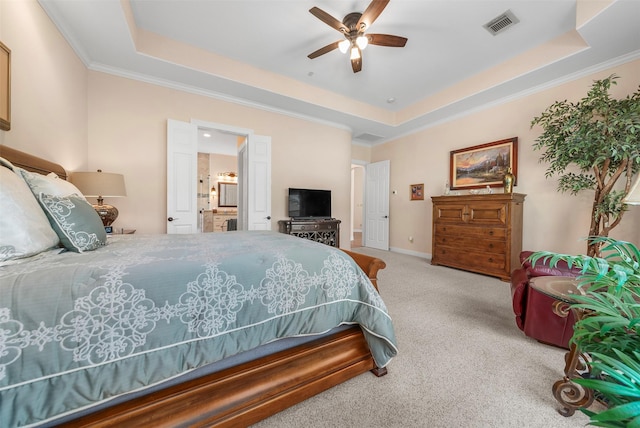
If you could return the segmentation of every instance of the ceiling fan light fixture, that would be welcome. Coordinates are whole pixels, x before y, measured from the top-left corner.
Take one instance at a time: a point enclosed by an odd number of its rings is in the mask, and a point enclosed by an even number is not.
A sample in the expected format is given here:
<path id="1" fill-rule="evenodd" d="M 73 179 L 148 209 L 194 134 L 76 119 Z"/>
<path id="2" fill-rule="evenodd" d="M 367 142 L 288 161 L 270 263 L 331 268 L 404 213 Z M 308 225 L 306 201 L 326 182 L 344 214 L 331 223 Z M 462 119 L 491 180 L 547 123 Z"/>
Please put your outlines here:
<path id="1" fill-rule="evenodd" d="M 338 49 L 343 53 L 349 52 L 351 67 L 354 73 L 360 72 L 362 68 L 362 61 L 363 51 L 369 44 L 373 45 L 391 47 L 404 47 L 408 38 L 394 35 L 366 33 L 374 22 L 386 7 L 390 0 L 371 0 L 364 12 L 350 12 L 340 21 L 317 7 L 313 7 L 308 11 L 321 21 L 339 32 L 344 38 L 329 44 L 307 55 L 310 60 Z"/>
<path id="2" fill-rule="evenodd" d="M 351 45 L 349 40 L 345 39 L 346 40 L 341 41 L 338 45 L 340 52 L 344 54 L 345 53 L 349 50 L 350 45 Z"/>
<path id="3" fill-rule="evenodd" d="M 367 47 L 368 43 L 368 37 L 362 35 L 357 37 L 356 42 L 357 46 L 361 49 L 359 50 L 363 50 Z"/>
<path id="4" fill-rule="evenodd" d="M 361 59 L 360 50 L 357 46 L 353 46 L 351 49 L 350 59 L 353 60 Z"/>

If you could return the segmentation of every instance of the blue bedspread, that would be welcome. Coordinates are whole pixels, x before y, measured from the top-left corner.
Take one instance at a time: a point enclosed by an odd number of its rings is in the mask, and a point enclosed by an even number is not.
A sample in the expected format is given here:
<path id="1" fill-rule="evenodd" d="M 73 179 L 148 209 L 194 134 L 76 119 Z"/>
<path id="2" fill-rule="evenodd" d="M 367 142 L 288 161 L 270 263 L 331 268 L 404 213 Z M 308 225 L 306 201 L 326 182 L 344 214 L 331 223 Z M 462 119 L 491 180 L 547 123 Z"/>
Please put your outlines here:
<path id="1" fill-rule="evenodd" d="M 251 231 L 186 235 L 135 235 L 110 238 L 107 247 L 81 254 L 54 250 L 0 268 L 0 426 L 7 427 L 35 424 L 103 402 L 121 394 L 144 389 L 202 366 L 284 337 L 321 334 L 341 324 L 360 324 L 377 365 L 383 368 L 397 352 L 393 327 L 383 302 L 368 279 L 348 255 L 332 247 L 274 232 Z"/>

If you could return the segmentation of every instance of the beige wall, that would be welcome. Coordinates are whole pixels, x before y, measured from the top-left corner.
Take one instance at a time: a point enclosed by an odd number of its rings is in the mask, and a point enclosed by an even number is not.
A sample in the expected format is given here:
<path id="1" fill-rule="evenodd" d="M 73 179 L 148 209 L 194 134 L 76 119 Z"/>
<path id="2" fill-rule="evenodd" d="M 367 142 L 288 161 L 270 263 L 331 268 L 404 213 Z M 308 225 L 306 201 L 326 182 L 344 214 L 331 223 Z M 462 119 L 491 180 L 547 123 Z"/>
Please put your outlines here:
<path id="1" fill-rule="evenodd" d="M 588 233 L 593 192 L 584 192 L 577 196 L 558 193 L 556 178 L 545 179 L 546 165 L 538 162 L 541 152 L 533 150 L 532 146 L 541 129 L 530 129 L 531 120 L 555 101 L 561 99 L 578 100 L 585 95 L 594 80 L 606 77 L 614 72 L 621 77 L 617 86 L 612 87 L 613 97 L 620 98 L 636 90 L 640 82 L 640 60 L 629 63 L 501 105 L 473 114 L 373 148 L 372 161 L 390 160 L 391 177 L 390 188 L 398 193 L 390 195 L 390 247 L 403 251 L 431 255 L 431 240 L 432 204 L 429 195 L 441 195 L 449 175 L 450 151 L 512 137 L 519 137 L 518 161 L 518 182 L 513 191 L 525 194 L 523 248 L 528 249 L 575 253 L 585 253 L 586 245 L 582 240 Z M 640 207 L 631 207 L 620 225 L 612 231 L 611 236 L 640 244 Z M 409 201 L 409 184 L 425 182 L 425 201 Z M 408 239 L 409 235 L 415 237 L 412 244 Z"/>
<path id="2" fill-rule="evenodd" d="M 90 71 L 89 76 L 88 132 L 89 168 L 125 174 L 128 197 L 114 201 L 106 201 L 117 205 L 120 212 L 116 227 L 136 228 L 139 233 L 164 233 L 166 229 L 166 122 L 168 118 L 187 122 L 193 119 L 251 129 L 257 134 L 270 136 L 272 140 L 272 207 L 273 229 L 277 229 L 277 221 L 286 218 L 286 200 L 288 187 L 306 187 L 332 190 L 333 216 L 342 220 L 341 241 L 343 247 L 349 246 L 350 184 L 351 147 L 349 131 L 248 107 L 106 74 Z"/>
<path id="3" fill-rule="evenodd" d="M 371 158 L 372 148 L 369 146 L 364 146 L 360 144 L 352 144 L 352 159 L 358 161 L 366 162 L 370 162 Z"/>
<path id="4" fill-rule="evenodd" d="M 88 158 L 87 145 L 87 70 L 35 0 L 0 1 L 0 40 L 11 49 L 11 96 L 11 131 L 0 131 L 0 143 L 58 162 L 70 170 L 86 168 Z"/>

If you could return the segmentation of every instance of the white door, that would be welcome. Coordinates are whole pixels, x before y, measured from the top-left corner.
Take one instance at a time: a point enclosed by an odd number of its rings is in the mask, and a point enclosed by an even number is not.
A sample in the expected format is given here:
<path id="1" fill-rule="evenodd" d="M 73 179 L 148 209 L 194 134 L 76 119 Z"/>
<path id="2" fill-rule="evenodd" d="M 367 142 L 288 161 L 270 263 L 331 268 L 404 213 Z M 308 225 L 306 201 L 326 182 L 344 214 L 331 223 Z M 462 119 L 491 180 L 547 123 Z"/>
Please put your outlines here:
<path id="1" fill-rule="evenodd" d="M 364 246 L 378 249 L 389 250 L 389 193 L 390 161 L 386 160 L 366 165 L 365 180 L 365 203 L 366 209 L 365 214 Z"/>
<path id="2" fill-rule="evenodd" d="M 189 123 L 169 119 L 167 123 L 167 233 L 171 234 L 182 233 L 194 233 L 198 232 L 197 219 L 197 126 Z"/>
<path id="3" fill-rule="evenodd" d="M 271 137 L 250 134 L 239 153 L 239 174 L 240 178 L 239 201 L 239 210 L 242 214 L 239 219 L 239 230 L 271 230 Z"/>

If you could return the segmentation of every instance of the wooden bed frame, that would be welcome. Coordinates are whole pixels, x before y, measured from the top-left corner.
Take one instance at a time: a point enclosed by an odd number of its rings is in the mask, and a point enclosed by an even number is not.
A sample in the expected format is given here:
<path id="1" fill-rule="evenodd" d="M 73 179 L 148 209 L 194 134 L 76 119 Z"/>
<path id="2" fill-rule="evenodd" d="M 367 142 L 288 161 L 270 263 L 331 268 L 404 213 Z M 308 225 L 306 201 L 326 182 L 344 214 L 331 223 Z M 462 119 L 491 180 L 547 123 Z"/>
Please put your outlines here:
<path id="1" fill-rule="evenodd" d="M 230 368 L 192 380 L 95 412 L 64 425 L 71 427 L 105 427 L 138 426 L 170 427 L 185 426 L 194 427 L 203 426 L 212 427 L 245 426 L 255 423 L 308 398 L 367 371 L 371 371 L 378 376 L 386 375 L 386 369 L 376 367 L 361 330 L 357 325 L 338 333 Z M 0 145 L 0 156 L 25 169 L 46 174 L 53 171 L 66 180 L 67 174 L 62 166 L 28 154 Z M 382 260 L 365 255 L 343 250 L 350 255 L 368 276 L 377 289 L 377 271 L 386 267 Z"/>

